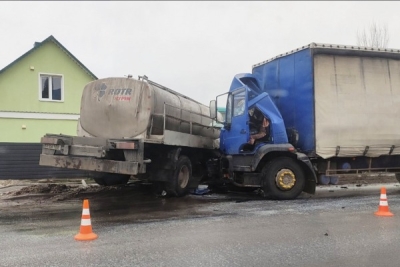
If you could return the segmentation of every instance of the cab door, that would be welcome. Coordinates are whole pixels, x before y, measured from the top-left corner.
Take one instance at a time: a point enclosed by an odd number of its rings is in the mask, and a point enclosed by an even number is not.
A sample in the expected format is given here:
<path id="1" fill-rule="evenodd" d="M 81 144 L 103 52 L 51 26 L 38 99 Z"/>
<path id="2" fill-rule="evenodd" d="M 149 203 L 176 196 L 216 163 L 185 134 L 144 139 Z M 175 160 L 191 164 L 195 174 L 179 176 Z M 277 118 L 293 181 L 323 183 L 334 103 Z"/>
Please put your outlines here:
<path id="1" fill-rule="evenodd" d="M 225 123 L 224 128 L 221 134 L 221 140 L 220 141 L 222 145 L 221 148 L 224 153 L 230 155 L 239 154 L 242 146 L 248 142 L 249 138 L 249 130 L 247 106 L 247 92 L 246 88 L 242 87 L 242 88 L 237 89 L 229 94 L 227 103 L 226 112 L 226 119 Z"/>

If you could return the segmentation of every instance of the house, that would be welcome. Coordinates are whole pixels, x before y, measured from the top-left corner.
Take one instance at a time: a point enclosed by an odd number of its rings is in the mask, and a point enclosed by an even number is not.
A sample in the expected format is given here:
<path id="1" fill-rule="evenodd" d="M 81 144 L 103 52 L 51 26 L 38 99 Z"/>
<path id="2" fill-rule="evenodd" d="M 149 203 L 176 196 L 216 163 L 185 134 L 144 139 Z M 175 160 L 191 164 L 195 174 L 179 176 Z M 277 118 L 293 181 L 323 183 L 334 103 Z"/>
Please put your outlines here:
<path id="1" fill-rule="evenodd" d="M 0 125 L 3 130 L 0 131 L 0 142 L 20 142 L 37 143 L 44 134 L 51 133 L 76 134 L 77 121 L 79 117 L 81 94 L 84 87 L 87 83 L 98 78 L 89 70 L 59 42 L 52 35 L 41 42 L 35 42 L 34 47 L 0 71 Z"/>
<path id="2" fill-rule="evenodd" d="M 41 149 L 39 142 L 42 136 L 47 133 L 60 133 L 70 135 L 76 135 L 77 123 L 79 116 L 81 95 L 85 85 L 98 78 L 88 69 L 53 36 L 50 36 L 41 42 L 35 42 L 32 48 L 0 71 L 0 179 L 17 176 L 25 177 L 33 171 L 37 171 L 39 156 Z M 15 174 L 15 170 L 9 166 L 24 166 L 23 171 L 20 167 L 18 172 L 23 172 L 19 176 Z M 19 162 L 23 156 L 23 163 Z M 57 173 L 52 171 L 49 173 Z"/>

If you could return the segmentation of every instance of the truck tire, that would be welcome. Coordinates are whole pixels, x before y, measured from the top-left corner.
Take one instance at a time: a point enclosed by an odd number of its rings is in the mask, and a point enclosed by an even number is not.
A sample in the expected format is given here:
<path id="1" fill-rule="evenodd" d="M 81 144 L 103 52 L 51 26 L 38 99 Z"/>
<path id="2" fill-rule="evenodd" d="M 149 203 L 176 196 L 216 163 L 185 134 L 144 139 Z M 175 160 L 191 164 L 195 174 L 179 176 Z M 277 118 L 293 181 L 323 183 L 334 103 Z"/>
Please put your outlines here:
<path id="1" fill-rule="evenodd" d="M 262 188 L 264 192 L 265 197 L 274 199 L 285 200 L 294 199 L 300 195 L 303 190 L 305 186 L 305 178 L 304 173 L 301 167 L 297 164 L 295 160 L 285 157 L 281 157 L 273 160 L 269 162 L 263 167 L 262 172 L 263 179 L 262 184 Z"/>
<path id="2" fill-rule="evenodd" d="M 130 175 L 119 174 L 105 173 L 107 174 L 103 173 L 102 174 L 98 174 L 93 177 L 94 181 L 98 184 L 104 186 L 109 186 L 118 185 L 127 184 L 130 178 Z"/>
<path id="3" fill-rule="evenodd" d="M 186 156 L 180 156 L 176 164 L 176 168 L 172 173 L 172 177 L 171 175 L 170 180 L 166 185 L 166 192 L 169 194 L 179 197 L 183 196 L 187 194 L 189 190 L 189 186 L 192 180 L 192 167 L 190 159 Z"/>

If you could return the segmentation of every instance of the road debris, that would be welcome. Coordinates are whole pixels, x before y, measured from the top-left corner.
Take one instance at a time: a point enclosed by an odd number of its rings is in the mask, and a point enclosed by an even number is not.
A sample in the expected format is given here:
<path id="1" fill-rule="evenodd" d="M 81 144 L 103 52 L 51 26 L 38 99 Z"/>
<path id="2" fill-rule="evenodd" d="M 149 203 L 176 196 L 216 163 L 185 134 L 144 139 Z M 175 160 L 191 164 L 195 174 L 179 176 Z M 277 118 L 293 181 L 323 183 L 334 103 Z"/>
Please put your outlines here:
<path id="1" fill-rule="evenodd" d="M 88 186 L 85 180 L 83 179 L 81 180 L 82 186 L 83 188 L 87 188 Z"/>
<path id="2" fill-rule="evenodd" d="M 106 187 L 95 185 L 90 185 L 86 184 L 86 188 L 80 184 L 69 185 L 63 184 L 57 184 L 51 183 L 49 184 L 35 184 L 24 187 L 20 189 L 8 192 L 3 194 L 9 199 L 13 199 L 21 197 L 35 196 L 39 200 L 41 201 L 46 199 L 54 201 L 68 200 L 81 197 L 86 194 L 90 193 L 109 192 L 113 192 L 123 190 L 129 190 L 129 186 L 112 186 Z"/>

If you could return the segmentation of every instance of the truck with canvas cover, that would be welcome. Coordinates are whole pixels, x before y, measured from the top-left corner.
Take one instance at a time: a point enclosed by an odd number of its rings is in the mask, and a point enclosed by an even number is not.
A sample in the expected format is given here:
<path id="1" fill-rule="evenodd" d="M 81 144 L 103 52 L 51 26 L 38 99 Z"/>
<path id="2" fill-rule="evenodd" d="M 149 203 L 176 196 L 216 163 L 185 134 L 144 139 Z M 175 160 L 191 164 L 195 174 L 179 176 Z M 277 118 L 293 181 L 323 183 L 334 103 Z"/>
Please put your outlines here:
<path id="1" fill-rule="evenodd" d="M 80 118 L 78 122 L 77 136 L 46 134 L 41 140 L 43 147 L 40 157 L 40 165 L 77 169 L 89 171 L 96 182 L 102 185 L 126 184 L 132 174 L 139 179 L 157 183 L 163 187 L 168 193 L 178 196 L 186 194 L 193 181 L 194 176 L 201 177 L 206 167 L 206 162 L 215 152 L 216 140 L 219 136 L 219 129 L 211 126 L 215 124 L 210 117 L 209 107 L 163 86 L 149 80 L 144 75 L 137 80 L 130 77 L 126 78 L 107 78 L 94 81 L 86 85 L 83 91 L 81 102 Z"/>
<path id="2" fill-rule="evenodd" d="M 240 186 L 260 186 L 266 194 L 279 199 L 288 199 L 296 197 L 303 191 L 311 192 L 315 190 L 315 182 L 325 184 L 337 180 L 339 175 L 378 172 L 394 172 L 399 179 L 397 172 L 400 170 L 400 50 L 310 43 L 311 44 L 254 65 L 251 74 L 239 74 L 234 77 L 229 93 L 217 97 L 217 101 L 212 101 L 210 105 L 213 118 L 217 107 L 226 107 L 224 126 L 221 131 L 220 149 L 224 156 L 219 164 L 221 172 L 225 172 L 234 183 Z M 259 139 L 253 144 L 249 144 L 253 129 L 257 131 L 261 122 L 263 117 L 269 122 L 266 137 Z"/>

